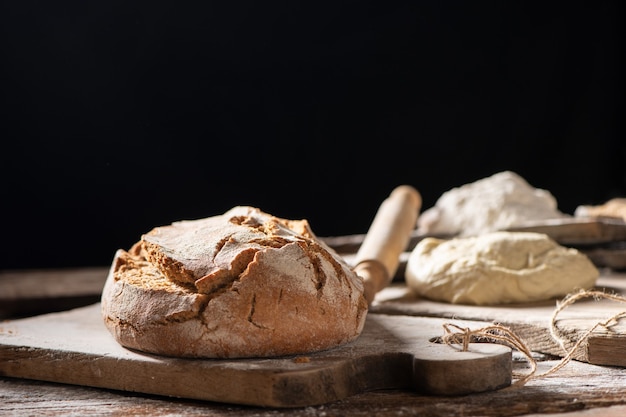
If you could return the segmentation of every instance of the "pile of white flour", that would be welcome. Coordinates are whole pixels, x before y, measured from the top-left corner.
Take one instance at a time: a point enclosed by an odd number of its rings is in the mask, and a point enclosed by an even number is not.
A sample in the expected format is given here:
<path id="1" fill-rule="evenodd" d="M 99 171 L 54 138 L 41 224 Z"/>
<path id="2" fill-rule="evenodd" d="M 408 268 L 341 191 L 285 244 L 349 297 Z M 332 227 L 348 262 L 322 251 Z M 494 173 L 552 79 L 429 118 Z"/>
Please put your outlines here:
<path id="1" fill-rule="evenodd" d="M 558 211 L 556 199 L 549 191 L 533 187 L 523 178 L 511 171 L 504 171 L 485 178 L 450 190 L 442 194 L 434 206 L 424 211 L 419 217 L 417 226 L 419 231 L 424 234 L 439 235 L 473 236 L 485 233 L 522 225 L 526 222 L 532 221 L 573 217 Z"/>

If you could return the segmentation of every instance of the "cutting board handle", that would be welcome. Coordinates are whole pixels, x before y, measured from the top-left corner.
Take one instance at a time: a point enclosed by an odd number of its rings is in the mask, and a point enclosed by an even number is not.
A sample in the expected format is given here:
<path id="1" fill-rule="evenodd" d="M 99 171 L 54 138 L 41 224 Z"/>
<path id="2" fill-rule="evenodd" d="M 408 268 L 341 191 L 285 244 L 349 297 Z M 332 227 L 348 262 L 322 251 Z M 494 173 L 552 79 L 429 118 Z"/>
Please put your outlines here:
<path id="1" fill-rule="evenodd" d="M 412 232 L 415 228 L 422 201 L 421 196 L 416 189 L 408 185 L 402 185 L 395 188 L 390 195 L 380 206 L 368 231 L 355 257 L 353 270 L 364 279 L 364 295 L 370 305 L 376 294 L 390 284 L 399 264 L 399 257 L 408 245 Z"/>

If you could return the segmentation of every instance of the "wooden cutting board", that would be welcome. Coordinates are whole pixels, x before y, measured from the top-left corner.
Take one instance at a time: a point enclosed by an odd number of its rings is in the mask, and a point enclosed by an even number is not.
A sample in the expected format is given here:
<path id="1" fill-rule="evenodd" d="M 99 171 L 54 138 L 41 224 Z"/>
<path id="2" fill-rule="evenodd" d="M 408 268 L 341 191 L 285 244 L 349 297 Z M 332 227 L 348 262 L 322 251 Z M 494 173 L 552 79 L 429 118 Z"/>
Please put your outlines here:
<path id="1" fill-rule="evenodd" d="M 529 348 L 534 351 L 563 357 L 586 332 L 599 322 L 603 322 L 616 314 L 626 311 L 626 303 L 602 299 L 587 298 L 579 301 L 563 310 L 557 317 L 556 324 L 560 332 L 567 335 L 563 348 L 550 333 L 551 322 L 558 300 L 511 305 L 485 306 L 458 305 L 422 299 L 409 290 L 404 283 L 396 283 L 380 292 L 371 308 L 371 312 L 445 318 L 463 320 L 474 320 L 499 323 L 509 328 L 525 341 Z M 601 327 L 593 331 L 589 338 L 574 353 L 574 359 L 598 365 L 626 366 L 626 319 L 622 319 L 609 328 Z M 596 289 L 608 293 L 626 295 L 626 274 L 604 270 L 598 280 Z"/>
<path id="2" fill-rule="evenodd" d="M 443 335 L 442 319 L 369 314 L 363 332 L 356 341 L 334 349 L 305 356 L 263 359 L 211 360 L 181 359 L 151 355 L 125 349 L 115 342 L 102 323 L 99 303 L 77 309 L 0 323 L 0 375 L 176 397 L 269 407 L 297 407 L 321 404 L 341 399 L 360 392 L 379 389 L 409 389 L 432 394 L 456 395 L 493 390 L 511 385 L 512 353 L 507 346 L 474 342 L 466 353 L 450 346 L 430 341 Z M 468 321 L 467 326 L 477 325 Z"/>
<path id="3" fill-rule="evenodd" d="M 557 242 L 564 245 L 594 245 L 626 240 L 626 224 L 622 219 L 569 217 L 567 218 L 528 222 L 519 226 L 506 229 L 510 231 L 544 233 L 548 235 Z"/>

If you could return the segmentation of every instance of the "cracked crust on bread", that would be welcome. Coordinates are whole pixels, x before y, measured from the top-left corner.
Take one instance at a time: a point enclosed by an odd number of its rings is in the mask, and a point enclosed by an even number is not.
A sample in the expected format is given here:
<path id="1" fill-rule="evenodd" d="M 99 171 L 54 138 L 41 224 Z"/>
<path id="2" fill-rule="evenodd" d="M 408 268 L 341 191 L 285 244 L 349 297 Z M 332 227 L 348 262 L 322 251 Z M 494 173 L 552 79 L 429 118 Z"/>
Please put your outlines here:
<path id="1" fill-rule="evenodd" d="M 168 226 L 158 227 L 147 233 L 129 251 L 117 250 L 102 295 L 102 313 L 105 324 L 117 341 L 126 347 L 151 353 L 180 357 L 212 358 L 264 357 L 309 353 L 338 346 L 356 339 L 362 330 L 367 310 L 362 281 L 336 253 L 315 237 L 306 220 L 295 221 L 277 218 L 252 207 L 238 206 L 219 216 L 173 223 Z"/>

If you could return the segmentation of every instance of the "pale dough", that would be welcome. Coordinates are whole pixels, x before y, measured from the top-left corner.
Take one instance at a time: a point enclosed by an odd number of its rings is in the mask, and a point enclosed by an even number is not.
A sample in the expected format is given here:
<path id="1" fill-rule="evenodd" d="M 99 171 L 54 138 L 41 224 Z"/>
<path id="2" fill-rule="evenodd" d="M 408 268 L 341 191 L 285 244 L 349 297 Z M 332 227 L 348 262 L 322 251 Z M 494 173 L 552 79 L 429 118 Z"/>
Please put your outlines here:
<path id="1" fill-rule="evenodd" d="M 532 221 L 562 218 L 571 216 L 560 212 L 557 207 L 557 202 L 554 196 L 546 190 L 532 187 L 524 178 L 511 171 L 504 171 L 485 178 L 450 190 L 442 194 L 433 207 L 426 210 L 420 215 L 417 225 L 419 231 L 424 234 L 444 236 L 473 236 L 488 232 L 505 229 L 521 225 L 528 221 Z"/>
<path id="2" fill-rule="evenodd" d="M 614 198 L 599 205 L 581 205 L 577 207 L 574 213 L 574 216 L 584 218 L 595 218 L 604 217 L 622 219 L 620 220 L 626 221 L 626 198 Z"/>
<path id="3" fill-rule="evenodd" d="M 405 275 L 406 285 L 424 298 L 458 304 L 487 305 L 536 301 L 564 296 L 577 289 L 589 289 L 595 285 L 599 272 L 587 256 L 575 249 L 561 246 L 544 234 L 521 232 L 492 232 L 480 236 L 450 239 L 426 238 L 419 242 L 408 258 Z"/>

